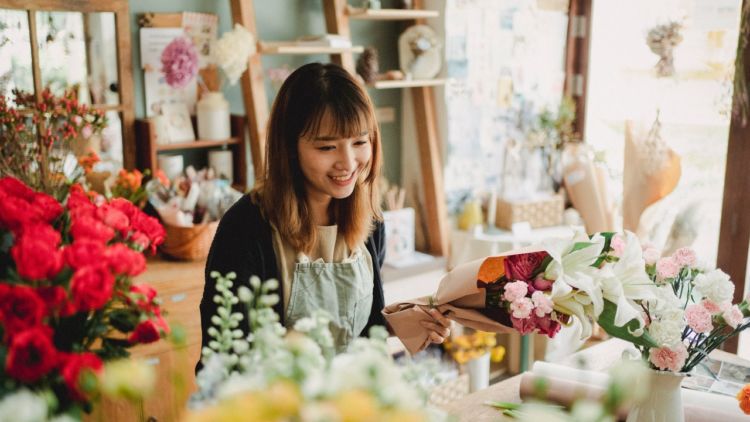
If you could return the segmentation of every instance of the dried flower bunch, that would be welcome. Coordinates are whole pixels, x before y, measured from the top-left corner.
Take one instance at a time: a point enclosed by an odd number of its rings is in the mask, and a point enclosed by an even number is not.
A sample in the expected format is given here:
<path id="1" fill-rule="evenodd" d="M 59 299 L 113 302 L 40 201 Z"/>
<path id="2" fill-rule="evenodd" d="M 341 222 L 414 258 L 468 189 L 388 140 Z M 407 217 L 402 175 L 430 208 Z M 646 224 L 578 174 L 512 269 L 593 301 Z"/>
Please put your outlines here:
<path id="1" fill-rule="evenodd" d="M 664 24 L 658 25 L 649 31 L 646 40 L 649 47 L 653 53 L 657 54 L 660 58 L 655 67 L 658 77 L 664 77 L 673 76 L 675 71 L 674 64 L 674 48 L 682 42 L 683 38 L 681 33 L 682 27 L 681 23 L 675 21 Z"/>
<path id="2" fill-rule="evenodd" d="M 14 100 L 12 104 L 6 97 L 0 97 L 0 175 L 15 177 L 33 189 L 49 194 L 60 200 L 67 181 L 63 171 L 65 160 L 70 151 L 71 143 L 98 134 L 106 125 L 106 119 L 103 113 L 78 102 L 74 91 L 67 91 L 60 97 L 54 96 L 48 88 L 41 92 L 39 100 L 32 94 L 16 90 L 13 92 Z"/>
<path id="3" fill-rule="evenodd" d="M 256 52 L 255 37 L 245 28 L 239 24 L 235 24 L 234 29 L 223 34 L 221 38 L 217 41 L 213 51 L 213 62 L 222 69 L 230 85 L 234 85 L 247 67 L 249 57 Z"/>
<path id="4" fill-rule="evenodd" d="M 173 88 L 183 88 L 194 78 L 198 70 L 198 56 L 197 51 L 192 41 L 185 37 L 178 37 L 169 43 L 162 52 L 161 58 L 162 68 L 167 84 Z"/>

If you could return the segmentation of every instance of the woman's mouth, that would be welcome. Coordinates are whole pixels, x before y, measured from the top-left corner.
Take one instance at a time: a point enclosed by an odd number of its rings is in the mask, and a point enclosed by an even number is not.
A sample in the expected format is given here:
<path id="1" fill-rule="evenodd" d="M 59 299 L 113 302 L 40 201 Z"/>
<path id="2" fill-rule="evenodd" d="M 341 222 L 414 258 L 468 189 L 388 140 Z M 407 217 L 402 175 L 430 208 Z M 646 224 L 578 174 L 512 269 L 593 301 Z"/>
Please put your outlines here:
<path id="1" fill-rule="evenodd" d="M 335 185 L 340 186 L 346 186 L 353 182 L 355 178 L 356 172 L 352 172 L 351 174 L 340 176 L 329 176 L 329 177 Z"/>

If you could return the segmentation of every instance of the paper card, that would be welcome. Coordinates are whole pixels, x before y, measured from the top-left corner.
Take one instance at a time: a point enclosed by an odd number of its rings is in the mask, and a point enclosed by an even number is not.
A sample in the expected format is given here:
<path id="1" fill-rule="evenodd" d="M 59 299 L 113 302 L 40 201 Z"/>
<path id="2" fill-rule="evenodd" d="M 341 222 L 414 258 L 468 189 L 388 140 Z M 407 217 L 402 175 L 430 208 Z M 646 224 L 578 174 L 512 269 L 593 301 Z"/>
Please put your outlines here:
<path id="1" fill-rule="evenodd" d="M 172 88 L 168 85 L 161 70 L 161 54 L 165 47 L 176 38 L 186 36 L 183 28 L 140 28 L 141 65 L 144 71 L 144 83 L 146 103 L 146 116 L 150 117 L 160 114 L 162 106 L 169 103 L 179 102 L 186 105 L 190 113 L 194 110 L 197 99 L 197 78 L 184 87 L 179 89 Z"/>
<path id="2" fill-rule="evenodd" d="M 190 142 L 195 140 L 195 134 L 192 125 L 191 117 L 186 104 L 182 103 L 170 103 L 162 105 L 162 115 L 166 118 L 169 137 L 171 143 Z"/>
<path id="3" fill-rule="evenodd" d="M 199 68 L 203 68 L 209 64 L 211 59 L 212 48 L 217 38 L 218 16 L 213 14 L 189 12 L 183 12 L 182 19 L 182 28 L 186 34 L 190 37 L 197 49 L 199 60 Z"/>

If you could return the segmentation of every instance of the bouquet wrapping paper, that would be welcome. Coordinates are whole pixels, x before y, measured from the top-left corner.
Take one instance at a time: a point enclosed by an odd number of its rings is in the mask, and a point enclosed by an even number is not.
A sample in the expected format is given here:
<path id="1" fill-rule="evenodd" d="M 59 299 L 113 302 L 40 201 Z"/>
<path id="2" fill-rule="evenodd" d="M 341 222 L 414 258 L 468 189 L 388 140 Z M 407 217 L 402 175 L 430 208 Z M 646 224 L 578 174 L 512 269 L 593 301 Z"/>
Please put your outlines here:
<path id="1" fill-rule="evenodd" d="M 479 259 L 458 266 L 442 277 L 437 292 L 432 296 L 423 297 L 404 302 L 391 304 L 384 308 L 383 315 L 393 331 L 403 343 L 408 351 L 413 354 L 426 346 L 429 342 L 428 331 L 421 325 L 421 321 L 433 321 L 427 310 L 434 307 L 449 319 L 453 320 L 466 327 L 482 331 L 501 333 L 508 333 L 516 331 L 512 326 L 506 310 L 498 308 L 486 308 L 486 290 L 477 286 L 477 276 L 485 259 Z M 534 252 L 539 250 L 529 248 L 508 252 L 498 256 L 507 256 L 521 253 Z"/>
<path id="2" fill-rule="evenodd" d="M 565 406 L 571 405 L 576 399 L 587 398 L 595 400 L 601 399 L 609 382 L 609 377 L 608 373 L 580 369 L 547 362 L 538 361 L 534 363 L 532 370 L 522 375 L 519 394 L 522 400 L 528 400 L 535 397 L 535 387 L 541 379 L 545 380 L 547 389 L 546 400 Z M 742 413 L 734 397 L 683 388 L 682 391 L 686 422 L 731 421 L 746 421 L 750 419 Z M 617 417 L 624 420 L 627 415 L 627 410 L 623 410 Z"/>

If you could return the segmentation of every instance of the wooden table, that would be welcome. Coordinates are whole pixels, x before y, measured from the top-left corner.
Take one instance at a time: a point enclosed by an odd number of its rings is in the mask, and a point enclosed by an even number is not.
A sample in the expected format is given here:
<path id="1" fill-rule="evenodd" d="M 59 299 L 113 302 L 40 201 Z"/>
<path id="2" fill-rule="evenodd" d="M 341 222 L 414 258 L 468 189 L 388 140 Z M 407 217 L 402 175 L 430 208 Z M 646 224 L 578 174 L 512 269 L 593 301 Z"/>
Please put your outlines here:
<path id="1" fill-rule="evenodd" d="M 516 403 L 522 403 L 519 394 L 522 375 L 517 375 L 513 377 L 471 394 L 444 407 L 447 412 L 458 417 L 460 421 L 474 422 L 489 421 L 513 421 L 514 419 L 504 416 L 501 411 L 483 404 L 487 401 L 496 401 Z M 629 347 L 630 343 L 617 339 L 610 339 L 578 352 L 559 363 L 563 365 L 594 371 L 605 371 L 615 362 L 620 359 L 624 350 Z M 750 366 L 750 361 L 741 358 L 736 355 L 719 350 L 715 350 L 709 354 L 711 358 L 734 363 L 739 365 Z M 702 418 L 694 415 L 693 420 Z"/>

